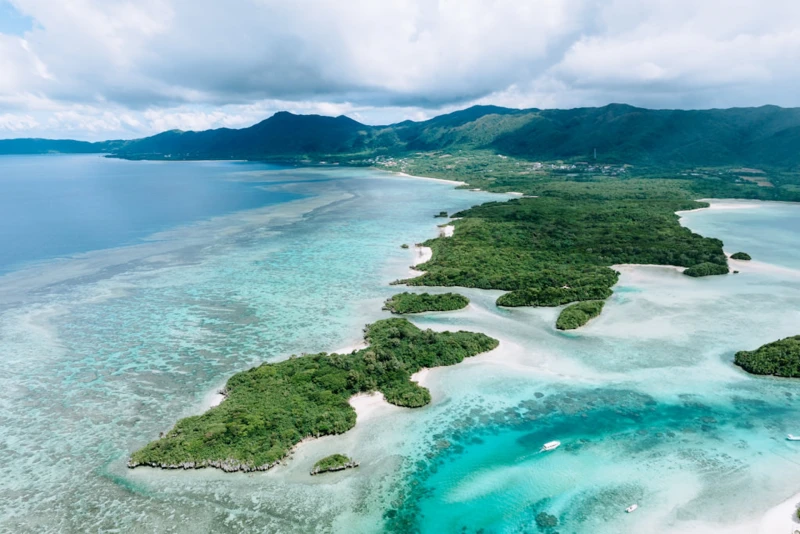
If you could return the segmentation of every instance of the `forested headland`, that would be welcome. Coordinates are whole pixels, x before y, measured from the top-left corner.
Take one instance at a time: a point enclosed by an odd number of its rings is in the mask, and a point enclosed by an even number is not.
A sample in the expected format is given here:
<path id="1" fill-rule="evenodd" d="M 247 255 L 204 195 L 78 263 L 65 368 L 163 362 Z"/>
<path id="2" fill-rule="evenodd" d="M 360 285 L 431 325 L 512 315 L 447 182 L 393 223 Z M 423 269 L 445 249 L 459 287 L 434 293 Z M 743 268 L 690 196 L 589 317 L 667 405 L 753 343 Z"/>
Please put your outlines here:
<path id="1" fill-rule="evenodd" d="M 782 377 L 800 378 L 800 336 L 793 336 L 767 344 L 753 351 L 741 351 L 736 353 L 734 362 L 747 372 L 760 375 L 770 375 Z"/>
<path id="2" fill-rule="evenodd" d="M 420 329 L 404 319 L 395 318 L 375 322 L 365 329 L 367 348 L 348 354 L 318 354 L 295 357 L 276 363 L 267 363 L 232 376 L 225 385 L 226 399 L 203 414 L 182 419 L 164 436 L 132 454 L 128 466 L 133 467 L 144 465 L 165 468 L 191 468 L 216 467 L 226 471 L 251 471 L 268 469 L 285 457 L 291 449 L 304 438 L 344 433 L 355 425 L 357 415 L 347 399 L 359 392 L 381 391 L 389 403 L 405 407 L 420 407 L 430 402 L 430 392 L 409 379 L 419 369 L 457 364 L 465 358 L 494 349 L 499 342 L 483 334 L 467 332 L 436 332 Z"/>

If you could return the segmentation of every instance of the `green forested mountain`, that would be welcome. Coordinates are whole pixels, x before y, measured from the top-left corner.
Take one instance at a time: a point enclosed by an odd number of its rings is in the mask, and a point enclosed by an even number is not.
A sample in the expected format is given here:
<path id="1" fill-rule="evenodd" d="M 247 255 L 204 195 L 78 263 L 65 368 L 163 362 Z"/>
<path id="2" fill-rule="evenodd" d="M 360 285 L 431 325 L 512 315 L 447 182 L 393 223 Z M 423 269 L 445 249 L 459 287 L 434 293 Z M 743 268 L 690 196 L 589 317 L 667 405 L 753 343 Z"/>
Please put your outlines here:
<path id="1" fill-rule="evenodd" d="M 251 127 L 242 129 L 220 129 L 197 132 L 170 131 L 138 140 L 98 143 L 33 140 L 0 140 L 0 153 L 81 152 L 112 152 L 120 157 L 188 159 L 207 158 L 279 159 L 341 157 L 366 158 L 378 155 L 401 155 L 408 152 L 438 150 L 489 150 L 502 154 L 537 160 L 590 160 L 597 149 L 598 161 L 644 165 L 742 165 L 793 168 L 800 164 L 800 108 L 789 109 L 772 106 L 706 110 L 651 110 L 613 103 L 605 107 L 564 110 L 520 110 L 489 106 L 476 106 L 421 122 L 407 121 L 387 126 L 368 126 L 343 116 L 296 115 L 283 111 Z"/>
<path id="2" fill-rule="evenodd" d="M 224 128 L 199 132 L 172 130 L 147 138 L 125 142 L 116 154 L 124 157 L 139 158 L 168 157 L 174 159 L 249 159 L 312 155 L 339 154 L 362 151 L 366 140 L 371 137 L 373 129 L 343 116 L 334 118 L 315 115 L 296 115 L 286 112 L 279 112 L 268 119 L 248 128 L 240 129 L 230 129 Z"/>

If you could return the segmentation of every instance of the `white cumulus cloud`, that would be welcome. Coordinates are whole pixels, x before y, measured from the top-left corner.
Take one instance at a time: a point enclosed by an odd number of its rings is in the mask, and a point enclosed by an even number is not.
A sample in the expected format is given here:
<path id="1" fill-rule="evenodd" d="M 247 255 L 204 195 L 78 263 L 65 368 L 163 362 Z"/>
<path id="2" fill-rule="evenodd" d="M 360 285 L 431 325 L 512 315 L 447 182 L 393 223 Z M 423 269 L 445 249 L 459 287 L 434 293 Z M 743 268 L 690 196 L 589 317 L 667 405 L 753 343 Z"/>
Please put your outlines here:
<path id="1" fill-rule="evenodd" d="M 374 124 L 423 117 L 478 102 L 520 107 L 567 107 L 621 102 L 656 107 L 716 107 L 773 104 L 793 106 L 799 105 L 797 63 L 800 58 L 800 1 L 783 0 L 390 0 L 355 2 L 324 0 L 61 0 L 9 0 L 20 15 L 34 22 L 22 35 L 0 35 L 0 114 L 31 119 L 29 128 L 13 129 L 0 123 L 0 137 L 27 131 L 34 135 L 94 138 L 139 136 L 170 128 L 191 129 L 247 126 L 278 110 L 348 115 Z"/>

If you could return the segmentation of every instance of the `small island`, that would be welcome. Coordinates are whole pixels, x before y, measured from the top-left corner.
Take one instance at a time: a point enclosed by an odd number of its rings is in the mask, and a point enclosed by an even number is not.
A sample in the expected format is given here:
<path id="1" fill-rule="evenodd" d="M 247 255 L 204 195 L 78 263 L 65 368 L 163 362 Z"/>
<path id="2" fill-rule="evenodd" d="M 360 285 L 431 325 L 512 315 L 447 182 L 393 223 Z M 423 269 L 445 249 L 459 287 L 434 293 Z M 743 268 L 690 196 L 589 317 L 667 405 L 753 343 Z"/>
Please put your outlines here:
<path id="1" fill-rule="evenodd" d="M 683 271 L 683 274 L 692 277 L 701 277 L 719 275 L 724 275 L 729 273 L 729 269 L 727 265 L 718 263 L 704 262 L 690 267 Z"/>
<path id="2" fill-rule="evenodd" d="M 347 355 L 322 353 L 291 358 L 275 363 L 267 363 L 232 376 L 224 387 L 227 395 L 224 401 L 201 415 L 180 419 L 166 435 L 131 454 L 128 467 L 147 466 L 169 469 L 214 467 L 227 471 L 264 471 L 276 465 L 304 438 L 345 433 L 356 424 L 356 412 L 347 400 L 358 393 L 380 391 L 388 402 L 398 406 L 414 408 L 429 404 L 431 397 L 427 389 L 410 380 L 411 375 L 422 369 L 458 364 L 466 358 L 494 349 L 499 341 L 480 333 L 421 330 L 402 317 L 376 321 L 365 328 L 365 340 L 370 346 Z"/>
<path id="3" fill-rule="evenodd" d="M 469 299 L 461 295 L 454 293 L 435 294 L 423 293 L 419 294 L 415 293 L 404 292 L 393 296 L 385 302 L 383 310 L 388 310 L 395 314 L 408 314 L 435 311 L 451 311 L 465 308 L 469 303 Z"/>
<path id="4" fill-rule="evenodd" d="M 309 472 L 312 476 L 323 473 L 332 472 L 358 467 L 359 463 L 346 456 L 341 454 L 333 454 L 322 459 L 315 463 L 314 468 Z"/>
<path id="5" fill-rule="evenodd" d="M 737 252 L 731 255 L 731 259 L 743 261 L 749 261 L 753 258 L 747 253 L 743 252 Z"/>
<path id="6" fill-rule="evenodd" d="M 754 351 L 741 351 L 736 353 L 734 363 L 749 373 L 761 375 L 770 375 L 779 377 L 800 378 L 800 335 L 783 339 L 764 345 Z"/>
<path id="7" fill-rule="evenodd" d="M 588 301 L 584 301 L 573 304 L 565 308 L 560 314 L 555 327 L 560 330 L 571 330 L 576 329 L 584 325 L 594 318 L 599 316 L 604 306 L 605 302 L 601 300 L 592 300 Z"/>

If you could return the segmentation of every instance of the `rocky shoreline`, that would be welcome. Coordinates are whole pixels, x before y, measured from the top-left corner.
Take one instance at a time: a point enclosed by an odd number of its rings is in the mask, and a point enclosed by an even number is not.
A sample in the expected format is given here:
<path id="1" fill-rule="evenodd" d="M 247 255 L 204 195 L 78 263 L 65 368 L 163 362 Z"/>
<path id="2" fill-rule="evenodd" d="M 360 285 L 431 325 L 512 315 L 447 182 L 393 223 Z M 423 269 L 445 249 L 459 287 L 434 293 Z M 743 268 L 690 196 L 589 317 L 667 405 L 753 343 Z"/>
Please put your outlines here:
<path id="1" fill-rule="evenodd" d="M 243 464 L 233 459 L 196 462 L 184 462 L 177 464 L 171 464 L 151 462 L 135 462 L 130 459 L 127 463 L 127 467 L 131 469 L 142 466 L 171 470 L 176 469 L 182 469 L 186 470 L 193 469 L 200 469 L 208 467 L 216 468 L 228 473 L 237 472 L 249 472 L 266 471 L 282 462 L 279 460 L 272 463 L 259 466 L 254 466 L 247 464 Z"/>

